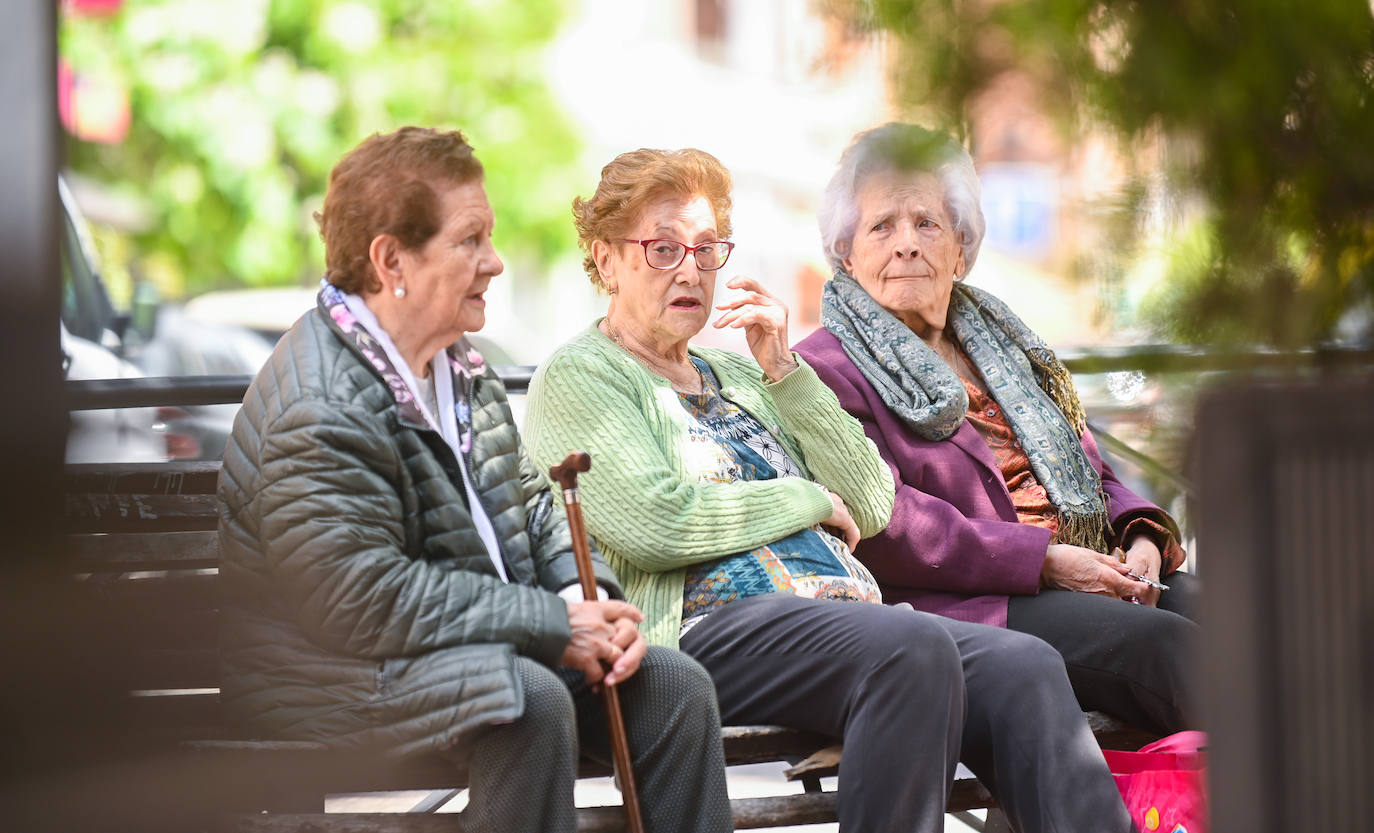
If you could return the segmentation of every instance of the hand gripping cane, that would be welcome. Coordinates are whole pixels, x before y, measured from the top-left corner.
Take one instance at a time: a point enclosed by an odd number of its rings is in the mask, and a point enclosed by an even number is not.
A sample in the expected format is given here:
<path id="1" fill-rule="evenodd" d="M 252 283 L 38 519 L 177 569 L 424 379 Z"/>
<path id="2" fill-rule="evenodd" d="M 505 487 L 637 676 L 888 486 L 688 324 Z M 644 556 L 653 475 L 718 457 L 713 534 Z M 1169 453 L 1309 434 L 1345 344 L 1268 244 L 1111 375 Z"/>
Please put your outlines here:
<path id="1" fill-rule="evenodd" d="M 562 464 L 550 467 L 549 476 L 561 486 L 580 584 L 586 600 L 595 600 L 598 595 L 587 539 L 583 524 L 577 480 L 578 473 L 588 471 L 591 464 L 590 456 L 585 452 L 574 452 L 566 457 Z M 644 833 L 643 825 L 631 763 L 631 756 L 616 686 L 602 685 L 602 694 L 610 735 L 614 767 L 622 795 L 629 833 Z"/>

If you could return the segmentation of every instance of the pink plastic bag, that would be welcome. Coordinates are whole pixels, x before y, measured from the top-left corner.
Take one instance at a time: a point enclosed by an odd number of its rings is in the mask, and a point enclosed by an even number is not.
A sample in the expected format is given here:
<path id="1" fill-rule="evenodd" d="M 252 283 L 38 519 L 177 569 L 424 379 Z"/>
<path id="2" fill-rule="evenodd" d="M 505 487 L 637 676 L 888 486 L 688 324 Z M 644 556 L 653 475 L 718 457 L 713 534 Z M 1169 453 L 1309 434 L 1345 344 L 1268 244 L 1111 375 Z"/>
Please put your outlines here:
<path id="1" fill-rule="evenodd" d="M 1135 752 L 1104 750 L 1104 756 L 1122 794 L 1131 817 L 1141 833 L 1207 833 L 1205 778 L 1206 733 L 1197 731 L 1185 731 L 1168 736 Z"/>

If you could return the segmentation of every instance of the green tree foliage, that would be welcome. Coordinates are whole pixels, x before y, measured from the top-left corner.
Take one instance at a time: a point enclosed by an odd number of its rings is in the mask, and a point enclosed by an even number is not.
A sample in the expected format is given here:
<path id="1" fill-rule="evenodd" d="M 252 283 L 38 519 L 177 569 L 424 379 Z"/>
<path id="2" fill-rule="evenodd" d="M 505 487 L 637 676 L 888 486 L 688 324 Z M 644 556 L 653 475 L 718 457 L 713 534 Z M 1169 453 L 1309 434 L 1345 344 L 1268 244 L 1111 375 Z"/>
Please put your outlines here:
<path id="1" fill-rule="evenodd" d="M 518 262 L 544 262 L 574 248 L 567 210 L 576 140 L 541 78 L 542 51 L 555 33 L 561 12 L 558 0 L 501 3 L 471 0 L 129 0 L 115 17 L 65 19 L 61 26 L 61 53 L 77 73 L 120 78 L 129 90 L 133 122 L 125 142 L 110 146 L 69 140 L 67 161 L 77 171 L 141 198 L 152 212 L 146 227 L 135 231 L 127 248 L 139 267 L 174 294 L 193 294 L 216 287 L 302 282 L 320 270 L 323 257 L 311 214 L 321 203 L 329 171 L 341 155 L 366 136 L 408 124 L 461 128 L 485 165 L 502 253 Z"/>
<path id="2" fill-rule="evenodd" d="M 1168 281 L 1143 310 L 1164 333 L 1183 340 L 1253 342 L 1291 346 L 1317 343 L 1343 331 L 1368 336 L 1374 299 L 1374 22 L 1368 0 L 868 0 L 829 0 L 828 9 L 858 29 L 888 32 L 897 47 L 897 80 L 904 100 L 958 133 L 964 124 L 967 103 L 1004 72 L 1015 71 L 1037 80 L 1045 106 L 1056 107 L 1069 131 L 1091 124 L 1117 130 L 1126 144 L 1159 146 L 1175 205 L 1195 206 L 1174 242 Z"/>

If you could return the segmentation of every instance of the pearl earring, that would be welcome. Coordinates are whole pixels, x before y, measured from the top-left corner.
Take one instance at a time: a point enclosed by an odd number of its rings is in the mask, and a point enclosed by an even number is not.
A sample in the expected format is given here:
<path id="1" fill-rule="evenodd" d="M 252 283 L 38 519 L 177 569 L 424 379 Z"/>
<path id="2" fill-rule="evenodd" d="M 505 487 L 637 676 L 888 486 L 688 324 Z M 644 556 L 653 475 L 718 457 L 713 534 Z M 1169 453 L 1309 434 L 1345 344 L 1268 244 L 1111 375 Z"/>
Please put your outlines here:
<path id="1" fill-rule="evenodd" d="M 406 295 L 406 289 L 402 286 L 397 286 L 394 290 L 394 296 L 398 299 L 403 299 Z"/>

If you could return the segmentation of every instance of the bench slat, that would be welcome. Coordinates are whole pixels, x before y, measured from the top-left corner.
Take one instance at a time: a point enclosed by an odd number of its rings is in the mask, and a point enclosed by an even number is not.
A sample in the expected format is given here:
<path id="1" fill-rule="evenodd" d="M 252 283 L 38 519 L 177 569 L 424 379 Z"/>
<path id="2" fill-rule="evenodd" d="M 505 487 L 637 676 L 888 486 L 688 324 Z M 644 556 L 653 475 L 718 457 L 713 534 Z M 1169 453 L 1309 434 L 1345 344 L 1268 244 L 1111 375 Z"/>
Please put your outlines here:
<path id="1" fill-rule="evenodd" d="M 731 765 L 776 761 L 787 758 L 804 758 L 824 746 L 834 743 L 833 739 L 814 733 L 775 726 L 728 726 L 722 728 L 722 737 L 727 763 Z"/>
<path id="2" fill-rule="evenodd" d="M 156 532 L 194 530 L 216 530 L 218 522 L 217 500 L 213 494 L 176 494 L 122 493 L 108 494 L 85 492 L 67 494 L 65 501 L 66 531 L 81 533 L 116 532 Z"/>
<path id="3" fill-rule="evenodd" d="M 214 494 L 221 465 L 219 461 L 196 461 L 189 462 L 70 464 L 66 466 L 64 490 L 68 493 L 120 494 L 125 493 L 170 494 Z"/>
<path id="4" fill-rule="evenodd" d="M 122 611 L 135 620 L 148 615 L 155 615 L 165 619 L 196 611 L 213 611 L 218 609 L 220 601 L 219 591 L 220 583 L 218 574 L 207 574 L 186 571 L 144 578 L 121 578 L 103 581 L 93 580 L 85 582 L 92 602 L 109 608 L 113 620 L 118 622 L 118 613 Z"/>
<path id="5" fill-rule="evenodd" d="M 1133 750 L 1159 739 L 1158 734 L 1133 727 L 1110 715 L 1097 711 L 1091 711 L 1084 714 L 1099 744 L 1103 749 L 1122 750 Z"/>
<path id="6" fill-rule="evenodd" d="M 146 734 L 168 745 L 192 739 L 228 739 L 241 737 L 241 733 L 227 724 L 220 702 L 219 690 L 215 688 L 144 696 L 132 696 L 129 705 L 130 722 Z"/>
<path id="7" fill-rule="evenodd" d="M 142 610 L 131 610 L 119 607 L 108 598 L 91 598 L 90 603 L 90 615 L 102 623 L 104 630 L 104 641 L 126 653 L 131 650 L 191 650 L 217 646 L 219 634 L 219 612 L 210 608 L 178 611 Z"/>
<path id="8" fill-rule="evenodd" d="M 130 651 L 127 660 L 130 666 L 129 676 L 145 690 L 201 689 L 218 688 L 220 683 L 220 672 L 218 652 L 212 648 L 199 646 L 187 648 L 148 649 L 136 648 Z"/>
<path id="9" fill-rule="evenodd" d="M 190 569 L 218 567 L 219 559 L 218 536 L 215 530 L 164 532 L 152 535 L 145 533 L 83 534 L 71 535 L 72 553 L 78 568 L 96 572 L 119 572 L 139 570 Z"/>

